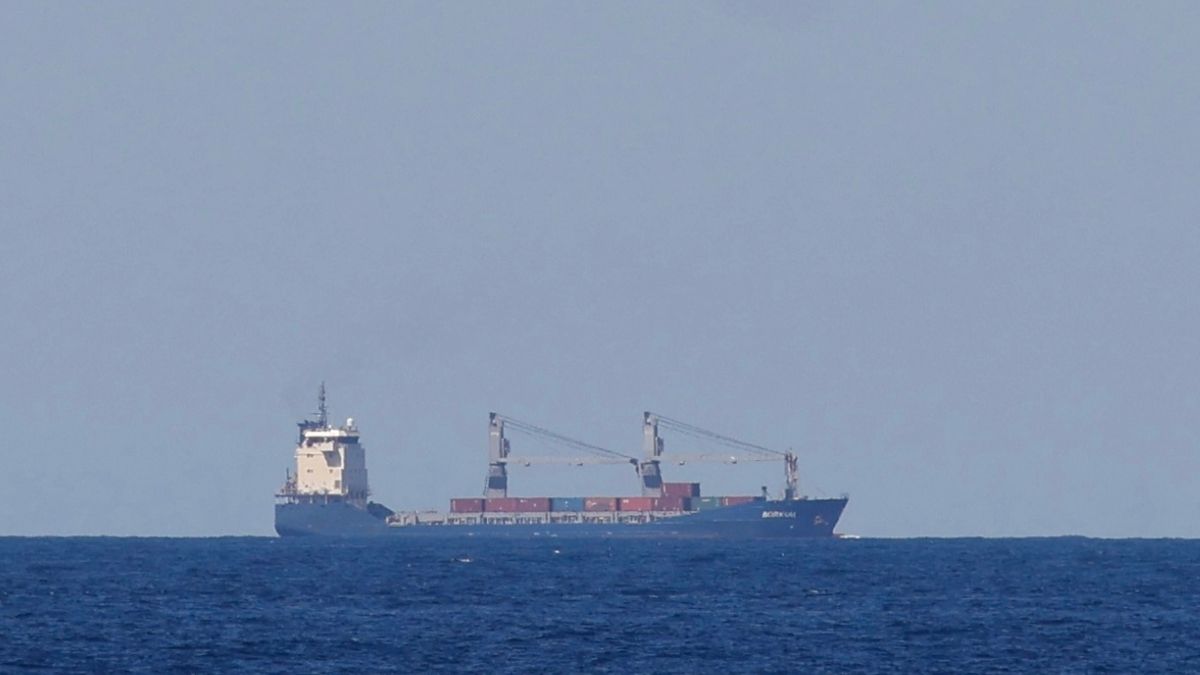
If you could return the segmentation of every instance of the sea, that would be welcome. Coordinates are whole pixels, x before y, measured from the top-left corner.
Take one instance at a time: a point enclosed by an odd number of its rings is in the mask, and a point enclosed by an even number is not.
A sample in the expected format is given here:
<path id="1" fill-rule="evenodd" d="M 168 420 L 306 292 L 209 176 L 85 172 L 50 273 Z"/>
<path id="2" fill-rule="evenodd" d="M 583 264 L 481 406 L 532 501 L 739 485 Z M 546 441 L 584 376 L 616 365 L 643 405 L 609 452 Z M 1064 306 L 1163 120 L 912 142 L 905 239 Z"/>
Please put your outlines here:
<path id="1" fill-rule="evenodd" d="M 1200 672 L 1200 541 L 1065 538 L 760 541 L 531 539 L 298 540 L 267 538 L 4 538 L 0 540 L 0 672 L 128 673 L 825 673 L 1127 673 Z"/>

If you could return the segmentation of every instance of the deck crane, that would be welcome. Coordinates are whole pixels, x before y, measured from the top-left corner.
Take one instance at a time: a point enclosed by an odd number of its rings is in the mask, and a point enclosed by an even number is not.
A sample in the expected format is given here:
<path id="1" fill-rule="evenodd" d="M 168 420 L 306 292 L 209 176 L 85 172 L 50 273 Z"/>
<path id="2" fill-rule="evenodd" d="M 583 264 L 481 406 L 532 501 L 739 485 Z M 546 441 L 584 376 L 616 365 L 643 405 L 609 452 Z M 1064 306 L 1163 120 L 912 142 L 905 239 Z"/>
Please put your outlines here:
<path id="1" fill-rule="evenodd" d="M 798 459 L 792 451 L 784 452 L 742 441 L 648 411 L 644 414 L 643 433 L 643 450 L 645 457 L 641 463 L 644 495 L 660 495 L 662 490 L 661 472 L 659 466 L 664 448 L 663 440 L 659 435 L 660 427 L 705 441 L 718 443 L 732 449 L 736 454 L 717 453 L 672 455 L 671 459 L 681 464 L 689 462 L 723 462 L 727 463 L 775 461 L 784 460 L 786 481 L 785 500 L 798 499 Z"/>
<path id="2" fill-rule="evenodd" d="M 507 497 L 507 467 L 511 464 L 527 465 L 564 464 L 577 466 L 599 464 L 632 464 L 636 469 L 640 463 L 636 457 L 584 442 L 535 425 L 496 413 L 492 411 L 489 415 L 489 467 L 485 485 L 485 497 Z M 585 453 L 584 455 L 572 457 L 538 456 L 514 456 L 510 454 L 510 444 L 505 435 L 507 429 L 519 431 L 535 438 Z"/>

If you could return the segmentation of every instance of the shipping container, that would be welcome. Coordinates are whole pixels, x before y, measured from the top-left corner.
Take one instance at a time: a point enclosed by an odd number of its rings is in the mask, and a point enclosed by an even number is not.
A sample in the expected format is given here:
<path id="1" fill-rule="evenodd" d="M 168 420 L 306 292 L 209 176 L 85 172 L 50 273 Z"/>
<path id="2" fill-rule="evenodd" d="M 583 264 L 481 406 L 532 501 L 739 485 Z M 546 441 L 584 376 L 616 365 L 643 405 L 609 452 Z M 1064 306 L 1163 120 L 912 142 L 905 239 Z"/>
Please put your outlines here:
<path id="1" fill-rule="evenodd" d="M 579 512 L 584 510 L 584 498 L 580 497 L 558 497 L 554 498 L 550 498 L 550 510 L 556 512 Z"/>
<path id="2" fill-rule="evenodd" d="M 700 497 L 700 483 L 663 483 L 663 496 L 692 497 Z"/>
<path id="3" fill-rule="evenodd" d="M 486 500 L 485 508 L 487 512 L 506 513 L 521 513 L 548 512 L 550 507 L 549 498 L 542 497 L 534 498 L 527 497 L 517 498 L 509 497 L 505 498 L 490 498 Z"/>
<path id="4" fill-rule="evenodd" d="M 485 512 L 512 512 L 516 511 L 516 500 L 513 498 L 508 498 L 489 498 L 485 500 Z"/>
<path id="5" fill-rule="evenodd" d="M 517 498 L 518 502 L 519 510 L 525 512 L 546 512 L 550 510 L 550 499 L 545 497 L 527 498 L 522 498 Z"/>
<path id="6" fill-rule="evenodd" d="M 727 496 L 721 498 L 722 506 L 734 506 L 761 500 L 760 498 L 752 496 Z"/>
<path id="7" fill-rule="evenodd" d="M 678 496 L 663 496 L 665 497 L 653 498 L 653 510 L 658 511 L 682 511 L 687 509 L 689 498 Z"/>
<path id="8" fill-rule="evenodd" d="M 617 498 L 607 497 L 590 497 L 584 499 L 584 510 L 590 512 L 609 512 L 618 510 L 618 502 Z"/>
<path id="9" fill-rule="evenodd" d="M 455 498 L 451 500 L 451 512 L 456 513 L 479 513 L 484 511 L 485 500 L 482 498 Z"/>
<path id="10" fill-rule="evenodd" d="M 699 511 L 708 510 L 722 507 L 722 497 L 698 497 L 690 500 L 692 508 Z"/>
<path id="11" fill-rule="evenodd" d="M 648 511 L 653 510 L 654 504 L 656 498 L 648 497 L 624 497 L 619 499 L 619 510 L 624 511 Z"/>

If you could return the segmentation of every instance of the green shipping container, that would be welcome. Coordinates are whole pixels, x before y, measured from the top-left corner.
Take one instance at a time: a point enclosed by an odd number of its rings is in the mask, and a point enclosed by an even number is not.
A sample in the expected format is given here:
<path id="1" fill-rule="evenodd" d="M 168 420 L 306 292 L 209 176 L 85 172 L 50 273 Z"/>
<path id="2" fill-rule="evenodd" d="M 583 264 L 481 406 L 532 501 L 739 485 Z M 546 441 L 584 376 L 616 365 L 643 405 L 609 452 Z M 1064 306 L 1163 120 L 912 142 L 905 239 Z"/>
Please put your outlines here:
<path id="1" fill-rule="evenodd" d="M 708 510 L 721 507 L 722 506 L 720 497 L 695 497 L 690 500 L 693 509 L 700 511 Z"/>

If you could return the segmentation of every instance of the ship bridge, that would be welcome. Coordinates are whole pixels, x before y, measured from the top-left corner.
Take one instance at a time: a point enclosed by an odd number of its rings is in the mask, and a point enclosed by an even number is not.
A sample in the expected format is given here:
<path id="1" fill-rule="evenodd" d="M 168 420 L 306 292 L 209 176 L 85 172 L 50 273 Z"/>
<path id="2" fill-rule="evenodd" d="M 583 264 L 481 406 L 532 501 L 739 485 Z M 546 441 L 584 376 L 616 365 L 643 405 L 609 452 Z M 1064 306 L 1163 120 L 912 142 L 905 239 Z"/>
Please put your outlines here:
<path id="1" fill-rule="evenodd" d="M 345 501 L 364 509 L 369 495 L 368 477 L 365 459 L 365 447 L 359 443 L 359 432 L 353 418 L 348 418 L 343 426 L 335 427 L 329 424 L 325 398 L 325 389 L 322 383 L 319 395 L 319 405 L 315 420 L 305 420 L 299 423 L 299 440 L 295 450 L 295 474 L 289 473 L 286 481 L 278 496 L 286 502 L 324 502 Z"/>

